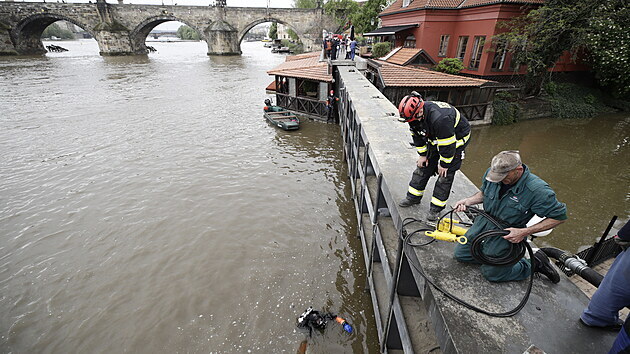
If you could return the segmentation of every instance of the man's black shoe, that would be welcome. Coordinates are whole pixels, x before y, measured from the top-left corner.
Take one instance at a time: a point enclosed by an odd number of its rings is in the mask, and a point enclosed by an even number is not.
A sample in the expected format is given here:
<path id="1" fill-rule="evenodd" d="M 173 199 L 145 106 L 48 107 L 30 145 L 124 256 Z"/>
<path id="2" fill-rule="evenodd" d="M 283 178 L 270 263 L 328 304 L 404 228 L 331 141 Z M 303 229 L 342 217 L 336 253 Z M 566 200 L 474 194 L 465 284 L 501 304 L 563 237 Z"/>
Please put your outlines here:
<path id="1" fill-rule="evenodd" d="M 624 322 L 623 321 L 619 319 L 617 323 L 612 325 L 604 326 L 598 326 L 590 325 L 586 323 L 580 317 L 579 321 L 581 324 L 587 327 L 614 332 L 619 332 L 623 326 Z"/>
<path id="2" fill-rule="evenodd" d="M 401 207 L 408 207 L 413 205 L 418 204 L 421 202 L 421 199 L 415 200 L 413 200 L 406 198 L 401 201 L 400 201 L 398 205 Z"/>
<path id="3" fill-rule="evenodd" d="M 560 277 L 557 271 L 553 267 L 549 259 L 543 251 L 539 250 L 534 253 L 533 271 L 540 273 L 546 276 L 551 282 L 555 284 L 560 281 Z"/>

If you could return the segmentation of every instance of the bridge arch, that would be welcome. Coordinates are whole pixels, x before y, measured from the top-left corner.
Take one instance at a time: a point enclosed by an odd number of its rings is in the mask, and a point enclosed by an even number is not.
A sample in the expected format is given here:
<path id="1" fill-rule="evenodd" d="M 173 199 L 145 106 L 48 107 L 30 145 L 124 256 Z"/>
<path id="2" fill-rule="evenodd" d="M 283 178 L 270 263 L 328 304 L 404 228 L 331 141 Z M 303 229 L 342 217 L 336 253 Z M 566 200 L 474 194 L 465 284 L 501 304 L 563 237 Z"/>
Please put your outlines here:
<path id="1" fill-rule="evenodd" d="M 275 17 L 264 17 L 266 18 L 261 18 L 254 21 L 244 26 L 242 30 L 238 34 L 239 46 L 243 39 L 246 34 L 254 27 L 260 24 L 268 22 L 276 22 L 286 26 L 292 29 L 297 34 L 300 39 L 304 38 L 304 34 L 298 29 L 293 25 L 283 20 L 279 19 Z"/>
<path id="2" fill-rule="evenodd" d="M 147 18 L 141 22 L 131 31 L 129 35 L 132 47 L 135 54 L 145 54 L 149 52 L 146 46 L 146 39 L 153 28 L 163 23 L 171 21 L 180 22 L 192 28 L 199 33 L 201 39 L 206 40 L 204 32 L 195 25 L 188 22 L 186 20 L 170 14 L 166 14 L 158 16 L 154 16 Z"/>
<path id="3" fill-rule="evenodd" d="M 62 20 L 72 23 L 84 30 L 94 37 L 93 30 L 85 24 L 77 20 L 58 13 L 44 12 L 29 16 L 20 21 L 10 32 L 10 37 L 12 42 L 18 53 L 28 55 L 39 54 L 43 54 L 47 52 L 41 40 L 41 36 L 44 30 L 50 25 L 55 22 Z"/>

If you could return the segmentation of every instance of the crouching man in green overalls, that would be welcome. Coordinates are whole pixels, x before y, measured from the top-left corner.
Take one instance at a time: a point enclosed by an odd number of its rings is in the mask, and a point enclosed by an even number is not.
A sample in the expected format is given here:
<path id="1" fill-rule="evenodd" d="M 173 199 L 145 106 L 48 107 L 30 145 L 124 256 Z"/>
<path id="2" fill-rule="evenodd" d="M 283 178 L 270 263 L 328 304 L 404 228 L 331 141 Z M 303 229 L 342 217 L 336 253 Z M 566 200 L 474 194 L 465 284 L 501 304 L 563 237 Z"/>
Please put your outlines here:
<path id="1" fill-rule="evenodd" d="M 455 211 L 465 211 L 467 206 L 483 203 L 484 211 L 503 223 L 509 234 L 502 237 L 493 237 L 484 243 L 482 252 L 486 255 L 496 257 L 507 253 L 511 243 L 525 242 L 526 237 L 535 233 L 548 230 L 566 221 L 567 217 L 566 205 L 558 201 L 554 192 L 547 183 L 532 173 L 522 162 L 518 151 L 503 151 L 492 159 L 491 167 L 486 171 L 480 191 L 472 196 L 459 201 L 455 205 Z M 543 252 L 538 250 L 531 261 L 523 258 L 515 264 L 507 266 L 481 265 L 482 274 L 488 280 L 494 282 L 516 281 L 528 278 L 532 271 L 543 274 L 554 283 L 558 283 L 560 279 L 559 275 Z M 486 217 L 479 216 L 465 235 L 468 239 L 468 243 L 464 245 L 457 244 L 454 257 L 460 262 L 480 263 L 472 257 L 470 247 L 472 240 L 484 231 L 497 229 Z M 527 227 L 527 222 L 535 215 L 546 218 L 537 224 Z"/>

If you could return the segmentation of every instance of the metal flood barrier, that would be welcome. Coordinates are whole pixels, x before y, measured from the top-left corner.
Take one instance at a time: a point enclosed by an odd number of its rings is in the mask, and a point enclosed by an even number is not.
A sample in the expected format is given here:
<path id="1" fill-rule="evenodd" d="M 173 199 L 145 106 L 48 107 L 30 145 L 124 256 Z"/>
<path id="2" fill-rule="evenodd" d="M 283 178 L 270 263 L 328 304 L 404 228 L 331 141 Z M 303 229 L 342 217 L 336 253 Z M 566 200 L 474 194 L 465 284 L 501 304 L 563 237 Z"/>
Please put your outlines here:
<path id="1" fill-rule="evenodd" d="M 402 226 L 402 220 L 396 207 L 388 207 L 396 205 L 374 157 L 368 140 L 352 102 L 342 80 L 337 79 L 338 91 L 340 99 L 338 108 L 344 155 L 347 163 L 358 225 L 358 236 L 361 241 L 367 271 L 366 288 L 370 293 L 373 304 L 381 352 L 385 353 L 390 349 L 403 350 L 406 354 L 414 352 L 403 312 L 399 295 L 420 297 L 419 291 L 406 259 L 400 262 L 402 243 L 398 236 Z M 400 263 L 402 267 L 397 289 L 393 289 L 395 281 L 394 276 Z"/>

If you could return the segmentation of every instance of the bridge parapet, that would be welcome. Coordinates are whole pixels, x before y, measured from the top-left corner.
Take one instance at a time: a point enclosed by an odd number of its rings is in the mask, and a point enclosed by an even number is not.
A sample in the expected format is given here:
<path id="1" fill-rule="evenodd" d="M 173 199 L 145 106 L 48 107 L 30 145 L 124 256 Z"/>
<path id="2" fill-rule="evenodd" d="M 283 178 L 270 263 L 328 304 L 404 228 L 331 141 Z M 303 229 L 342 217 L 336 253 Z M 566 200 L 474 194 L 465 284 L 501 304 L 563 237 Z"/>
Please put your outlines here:
<path id="1" fill-rule="evenodd" d="M 331 29 L 335 27 L 333 20 L 322 13 L 321 9 L 298 9 L 194 6 L 110 4 L 100 0 L 93 4 L 35 3 L 0 2 L 0 55 L 15 54 L 25 55 L 46 53 L 40 38 L 44 29 L 55 21 L 64 20 L 75 24 L 91 34 L 97 40 L 101 55 L 130 55 L 147 53 L 145 41 L 149 33 L 155 26 L 168 21 L 182 22 L 196 30 L 208 45 L 208 54 L 229 55 L 241 54 L 240 43 L 246 33 L 255 25 L 265 22 L 274 21 L 287 25 L 295 30 L 303 42 L 306 50 L 315 50 L 320 48 L 318 39 L 323 29 Z"/>

